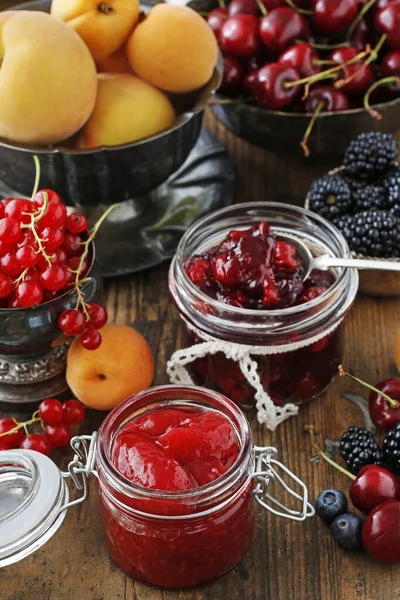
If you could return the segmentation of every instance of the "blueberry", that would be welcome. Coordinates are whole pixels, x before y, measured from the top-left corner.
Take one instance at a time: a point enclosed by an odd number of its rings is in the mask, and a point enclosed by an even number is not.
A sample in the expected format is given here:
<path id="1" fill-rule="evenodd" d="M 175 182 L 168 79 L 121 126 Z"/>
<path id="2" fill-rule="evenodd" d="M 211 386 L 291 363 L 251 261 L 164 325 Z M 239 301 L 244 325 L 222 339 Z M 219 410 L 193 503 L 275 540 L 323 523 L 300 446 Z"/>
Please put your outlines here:
<path id="1" fill-rule="evenodd" d="M 362 547 L 362 537 L 363 521 L 358 516 L 351 513 L 345 513 L 336 518 L 331 525 L 330 530 L 332 536 L 337 543 L 342 547 L 348 550 L 355 550 Z"/>
<path id="2" fill-rule="evenodd" d="M 340 515 L 346 512 L 348 505 L 346 497 L 343 492 L 335 489 L 328 489 L 321 492 L 317 498 L 315 505 L 315 509 L 317 514 L 325 523 L 330 524 Z"/>

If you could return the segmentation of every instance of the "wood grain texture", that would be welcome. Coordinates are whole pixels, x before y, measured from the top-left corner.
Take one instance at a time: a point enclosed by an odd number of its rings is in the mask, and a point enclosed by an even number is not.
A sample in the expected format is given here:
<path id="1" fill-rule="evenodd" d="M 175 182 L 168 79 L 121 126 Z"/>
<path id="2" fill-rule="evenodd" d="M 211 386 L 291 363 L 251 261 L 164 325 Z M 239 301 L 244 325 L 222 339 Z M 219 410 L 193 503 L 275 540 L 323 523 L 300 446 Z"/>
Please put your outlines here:
<path id="1" fill-rule="evenodd" d="M 237 569 L 207 587 L 185 591 L 165 591 L 149 587 L 127 578 L 108 557 L 103 540 L 95 482 L 91 480 L 89 500 L 83 505 L 70 510 L 61 529 L 43 548 L 19 564 L 0 570 L 0 585 L 2 600 L 381 600 L 400 600 L 400 567 L 375 563 L 363 553 L 351 554 L 340 550 L 330 538 L 328 531 L 316 518 L 301 524 L 276 518 L 257 508 L 256 534 L 253 546 Z M 333 486 L 347 491 L 349 486 L 347 479 L 325 464 L 310 461 L 313 453 L 303 427 L 312 422 L 323 437 L 336 438 L 351 424 L 361 424 L 361 415 L 358 408 L 339 396 L 344 390 L 358 389 L 346 380 L 337 379 L 324 396 L 301 409 L 298 418 L 289 419 L 272 434 L 258 424 L 253 414 L 248 412 L 257 445 L 276 445 L 281 460 L 307 483 L 312 500 L 322 489 Z M 168 264 L 134 276 L 110 280 L 106 284 L 106 299 L 111 321 L 133 325 L 146 336 L 156 357 L 156 384 L 167 382 L 164 364 L 178 344 L 179 318 L 168 296 L 167 283 Z M 400 303 L 398 299 L 380 300 L 360 296 L 346 321 L 346 343 L 344 363 L 361 377 L 373 381 L 396 375 L 393 353 L 395 332 L 400 325 Z M 277 157 L 243 143 L 233 137 L 209 117 L 206 124 L 227 147 L 237 170 L 237 201 L 302 198 L 316 171 L 286 162 L 285 157 Z M 99 426 L 102 416 L 90 411 L 78 431 L 87 433 Z M 71 456 L 67 450 L 56 455 L 57 462 L 64 468 Z"/>

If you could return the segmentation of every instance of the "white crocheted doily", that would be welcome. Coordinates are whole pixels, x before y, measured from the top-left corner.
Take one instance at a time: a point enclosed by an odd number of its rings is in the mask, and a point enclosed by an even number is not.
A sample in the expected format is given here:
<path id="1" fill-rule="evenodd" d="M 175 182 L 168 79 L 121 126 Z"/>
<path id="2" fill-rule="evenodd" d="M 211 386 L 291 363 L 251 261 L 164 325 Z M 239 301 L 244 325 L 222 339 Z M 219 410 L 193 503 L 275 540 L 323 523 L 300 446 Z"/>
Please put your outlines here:
<path id="1" fill-rule="evenodd" d="M 190 363 L 197 359 L 220 352 L 224 353 L 226 357 L 238 363 L 244 376 L 249 384 L 255 389 L 255 395 L 258 421 L 265 424 L 272 432 L 282 422 L 289 417 L 297 415 L 299 407 L 291 403 L 281 407 L 275 405 L 261 383 L 257 363 L 251 356 L 270 355 L 294 351 L 307 346 L 311 345 L 329 335 L 339 326 L 341 321 L 320 333 L 309 339 L 295 342 L 281 346 L 252 346 L 224 341 L 213 337 L 199 330 L 185 321 L 185 325 L 195 336 L 203 341 L 186 348 L 175 351 L 167 364 L 167 370 L 171 383 L 183 385 L 193 385 L 194 383 L 186 367 Z"/>

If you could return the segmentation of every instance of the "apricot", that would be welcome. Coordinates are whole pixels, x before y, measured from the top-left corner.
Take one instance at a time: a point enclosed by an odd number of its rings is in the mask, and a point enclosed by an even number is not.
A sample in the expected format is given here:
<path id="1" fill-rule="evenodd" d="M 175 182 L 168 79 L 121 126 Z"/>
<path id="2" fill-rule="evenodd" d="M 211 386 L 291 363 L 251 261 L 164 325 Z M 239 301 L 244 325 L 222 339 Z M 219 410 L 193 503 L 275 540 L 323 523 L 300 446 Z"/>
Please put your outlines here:
<path id="1" fill-rule="evenodd" d="M 124 74 L 112 74 L 104 73 L 98 75 L 98 95 L 93 113 L 80 134 L 77 142 L 78 148 L 95 148 L 101 146 L 113 146 L 132 142 L 157 133 L 173 124 L 175 119 L 175 113 L 172 105 L 164 93 L 134 75 Z"/>
<path id="2" fill-rule="evenodd" d="M 64 21 L 78 33 L 87 45 L 96 61 L 110 55 L 123 45 L 139 20 L 140 10 L 139 0 L 106 0 L 102 2 L 98 0 L 52 0 L 51 9 L 51 14 Z"/>
<path id="3" fill-rule="evenodd" d="M 104 58 L 98 60 L 96 64 L 99 72 L 110 73 L 127 73 L 132 74 L 132 70 L 126 55 L 126 50 L 124 46 L 112 54 Z"/>
<path id="4" fill-rule="evenodd" d="M 73 342 L 68 351 L 66 377 L 68 385 L 75 396 L 85 405 L 100 410 L 109 410 L 116 406 L 133 394 L 150 386 L 154 376 L 154 361 L 149 345 L 142 335 L 134 329 L 125 325 L 113 324 L 108 324 L 101 329 L 102 343 L 98 349 L 90 351 L 85 349 L 77 337 Z"/>
<path id="5" fill-rule="evenodd" d="M 192 9 L 170 4 L 159 4 L 153 8 L 147 16 L 134 30 L 127 43 L 127 56 L 133 71 L 138 75 L 156 87 L 168 92 L 183 93 L 195 90 L 205 85 L 211 77 L 217 61 L 218 53 L 217 41 L 212 31 L 204 19 Z"/>
<path id="6" fill-rule="evenodd" d="M 81 128 L 89 117 L 94 107 L 97 89 L 96 68 L 92 57 L 87 47 L 78 35 L 64 23 L 43 12 L 29 11 L 7 11 L 0 14 L 0 136 L 19 143 L 38 144 L 46 144 L 55 143 L 71 136 Z"/>

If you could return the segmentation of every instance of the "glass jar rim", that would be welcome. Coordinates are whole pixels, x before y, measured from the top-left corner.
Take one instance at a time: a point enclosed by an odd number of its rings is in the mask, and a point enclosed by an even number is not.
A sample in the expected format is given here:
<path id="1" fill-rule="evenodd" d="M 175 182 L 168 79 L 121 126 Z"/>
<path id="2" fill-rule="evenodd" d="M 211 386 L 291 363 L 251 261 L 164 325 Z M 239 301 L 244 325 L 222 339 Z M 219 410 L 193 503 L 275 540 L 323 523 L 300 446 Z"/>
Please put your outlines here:
<path id="1" fill-rule="evenodd" d="M 252 456 L 253 441 L 250 426 L 245 416 L 237 405 L 220 393 L 197 386 L 189 385 L 165 385 L 152 387 L 132 395 L 111 411 L 102 424 L 98 432 L 96 460 L 98 465 L 106 474 L 114 489 L 139 498 L 162 500 L 195 500 L 204 496 L 211 497 L 216 494 L 221 493 L 237 480 L 251 451 Z M 222 475 L 213 481 L 193 489 L 180 492 L 159 490 L 145 487 L 131 482 L 118 471 L 111 460 L 109 451 L 111 447 L 113 430 L 128 418 L 128 414 L 134 414 L 134 410 L 130 413 L 126 410 L 132 407 L 133 402 L 138 402 L 149 399 L 148 406 L 153 406 L 166 400 L 170 399 L 171 393 L 181 397 L 181 402 L 188 401 L 195 403 L 201 399 L 207 397 L 211 400 L 215 400 L 231 413 L 237 422 L 240 445 L 239 453 L 233 465 Z M 166 396 L 162 399 L 154 399 L 155 395 Z M 227 413 L 221 410 L 222 414 L 228 417 Z"/>

